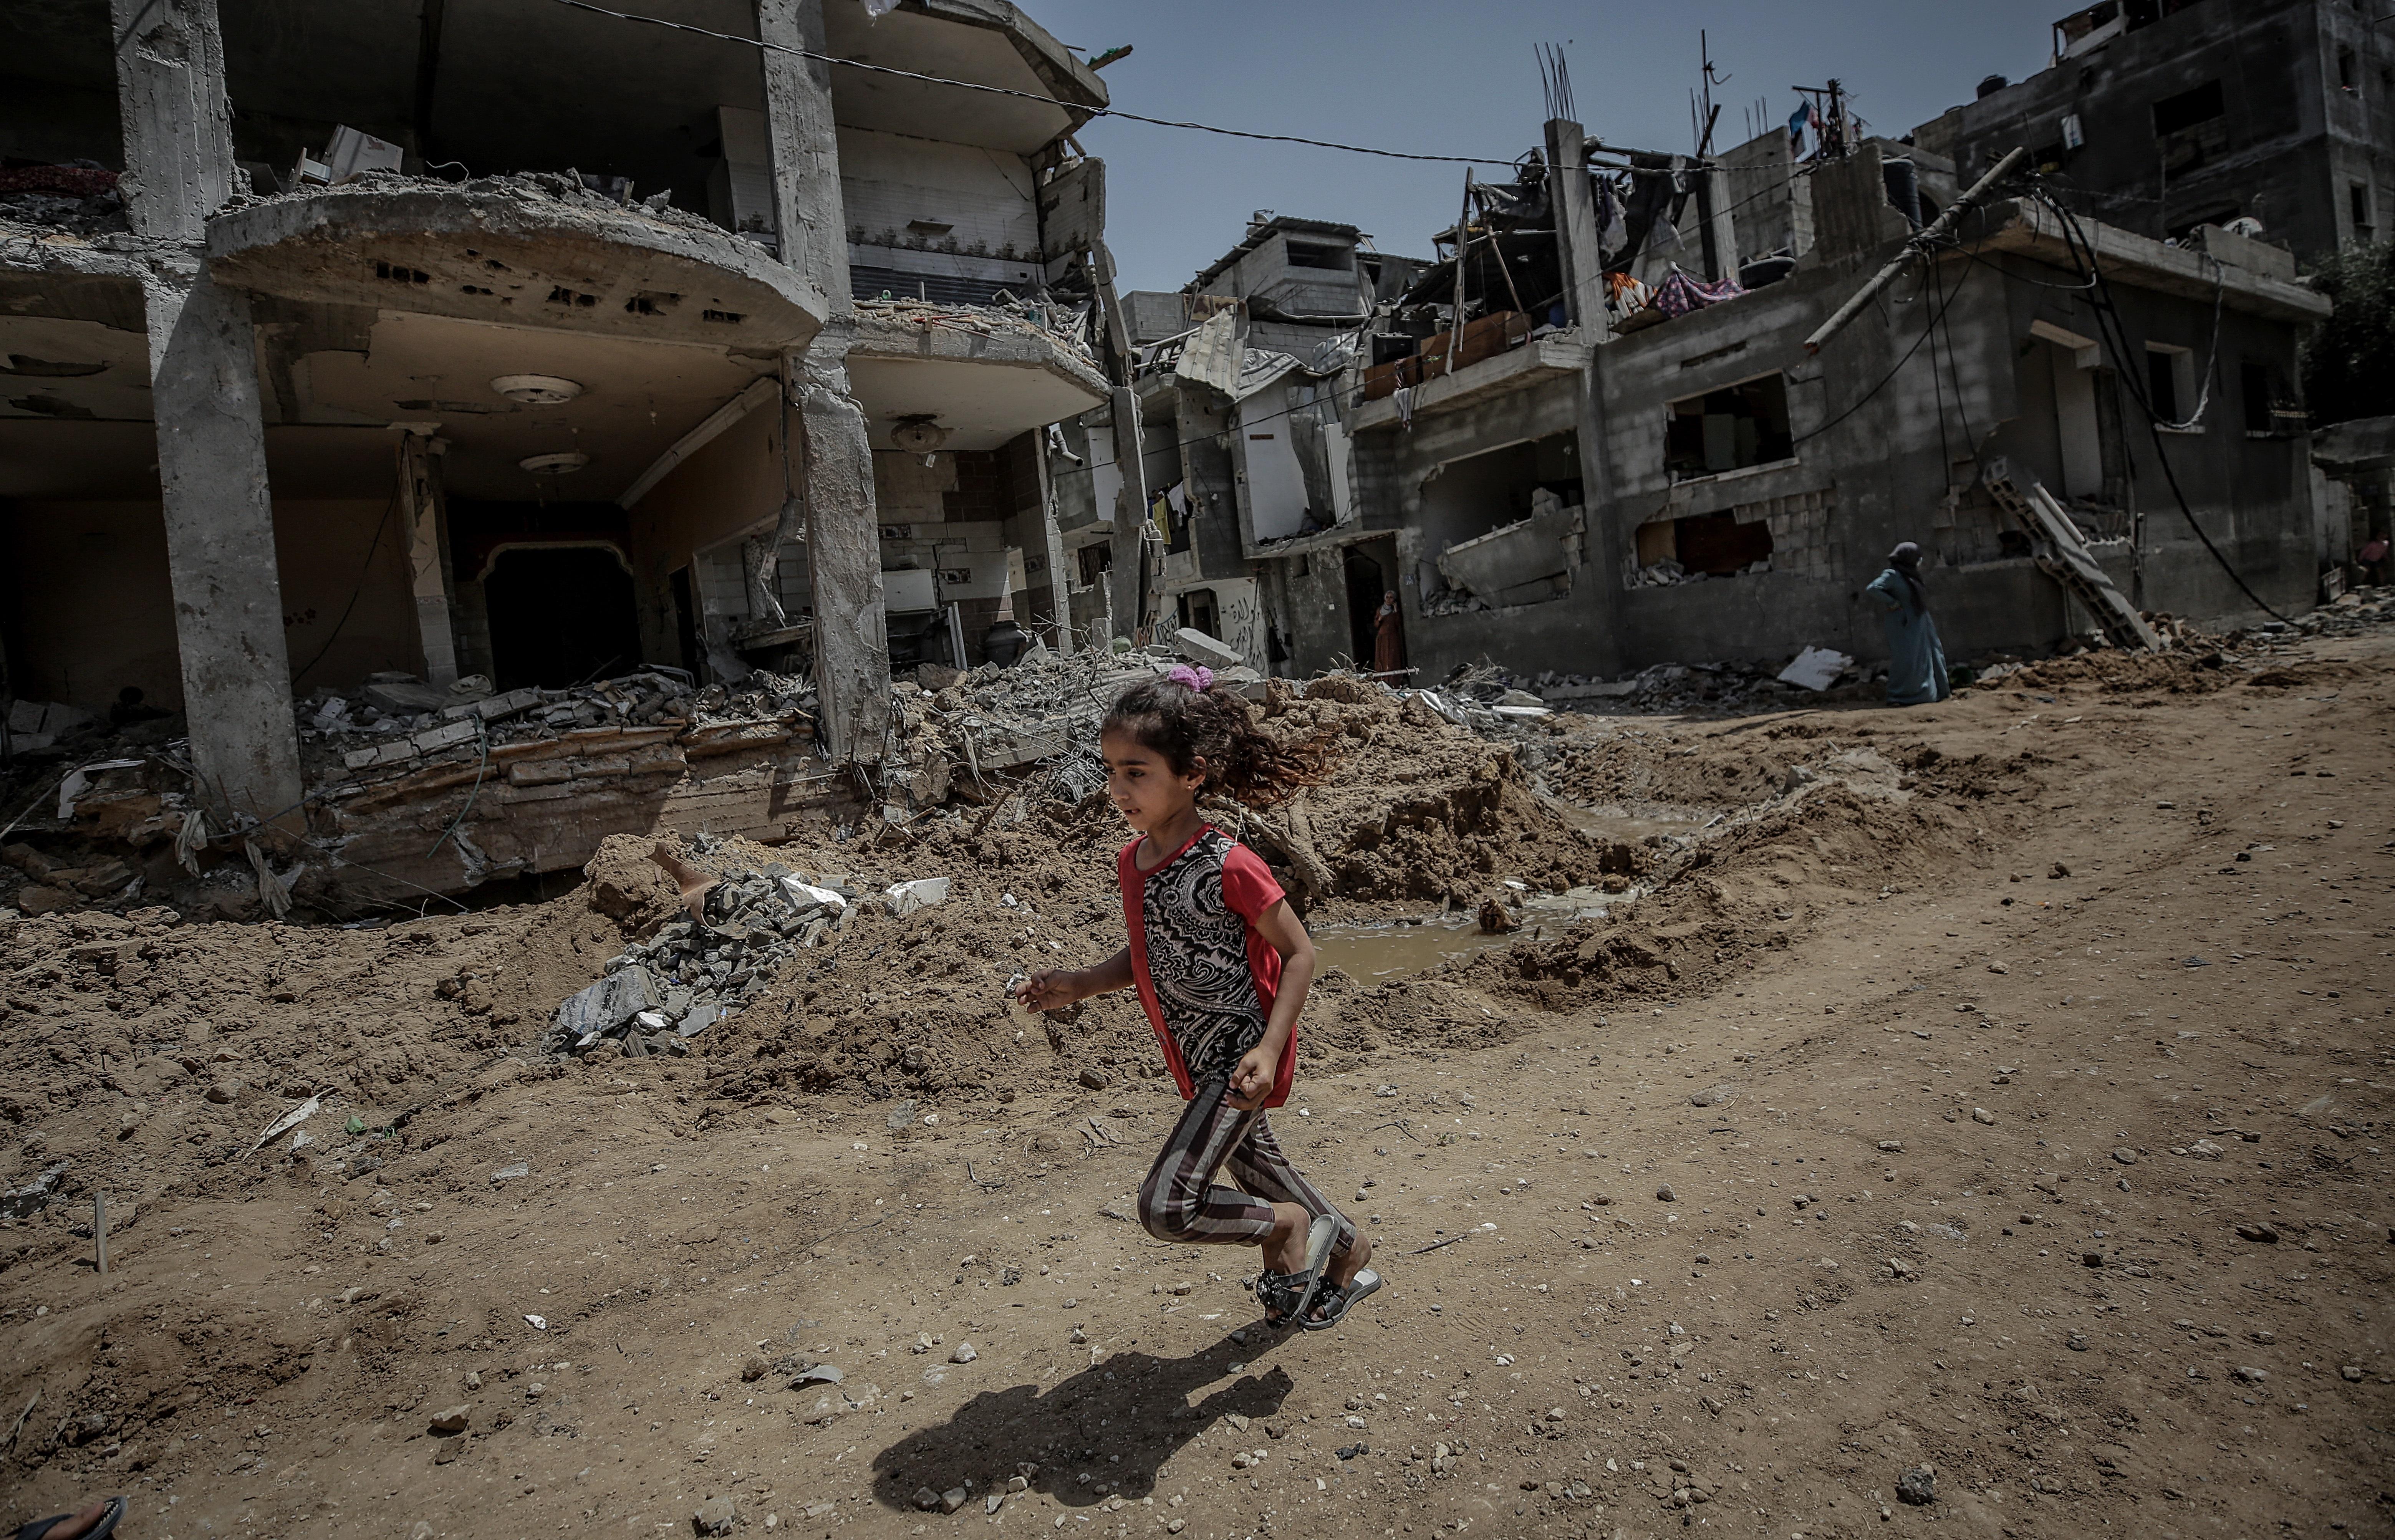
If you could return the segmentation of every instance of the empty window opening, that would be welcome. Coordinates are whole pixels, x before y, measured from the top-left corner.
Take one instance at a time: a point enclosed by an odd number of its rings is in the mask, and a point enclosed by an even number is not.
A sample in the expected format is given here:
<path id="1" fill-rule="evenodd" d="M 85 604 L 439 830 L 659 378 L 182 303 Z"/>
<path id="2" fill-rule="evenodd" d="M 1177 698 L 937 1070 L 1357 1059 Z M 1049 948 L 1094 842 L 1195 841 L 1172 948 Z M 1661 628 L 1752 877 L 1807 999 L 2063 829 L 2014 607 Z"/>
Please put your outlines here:
<path id="1" fill-rule="evenodd" d="M 1733 511 L 1650 522 L 1636 530 L 1636 564 L 1649 583 L 1675 581 L 1692 576 L 1720 578 L 1767 569 L 1774 544 L 1766 521 L 1740 522 Z"/>
<path id="2" fill-rule="evenodd" d="M 2165 426 L 2182 422 L 2193 408 L 2198 393 L 2193 355 L 2191 350 L 2150 342 L 2147 346 L 2147 378 L 2150 405 L 2156 418 Z"/>
<path id="3" fill-rule="evenodd" d="M 1353 269 L 1353 251 L 1347 247 L 1288 240 L 1284 242 L 1288 264 L 1292 267 L 1344 272 Z"/>
<path id="4" fill-rule="evenodd" d="M 1741 384 L 1670 403 L 1667 418 L 1665 450 L 1667 470 L 1674 479 L 1684 479 L 1770 463 L 1793 458 L 1793 444 L 1789 426 L 1784 376 L 1775 373 Z"/>
<path id="5" fill-rule="evenodd" d="M 1531 516 L 1535 494 L 1543 488 L 1568 505 L 1581 502 L 1581 484 L 1576 435 L 1564 432 L 1489 451 L 1440 465 L 1423 483 L 1422 526 L 1425 550 L 1431 554 Z"/>
<path id="6" fill-rule="evenodd" d="M 2357 57 L 2354 49 L 2349 46 L 2340 46 L 2336 52 L 2336 64 L 2339 86 L 2349 94 L 2358 91 L 2360 81 Z"/>
<path id="7" fill-rule="evenodd" d="M 1195 590 L 1178 595 L 1177 604 L 1180 627 L 1193 629 L 1217 638 L 1221 635 L 1218 602 L 1212 590 Z"/>
<path id="8" fill-rule="evenodd" d="M 2215 80 L 2155 102 L 2152 110 L 2154 128 L 2157 138 L 2175 134 L 2220 118 L 2225 115 L 2225 100 L 2220 83 Z"/>
<path id="9" fill-rule="evenodd" d="M 2240 368 L 2241 403 L 2244 428 L 2249 436 L 2283 436 L 2304 431 L 2308 418 L 2291 389 L 2287 378 L 2279 368 L 2266 363 L 2247 361 Z"/>
<path id="10" fill-rule="evenodd" d="M 2366 243 L 2375 239 L 2375 227 L 2369 184 L 2357 181 L 2349 185 L 2349 211 L 2354 240 Z"/>

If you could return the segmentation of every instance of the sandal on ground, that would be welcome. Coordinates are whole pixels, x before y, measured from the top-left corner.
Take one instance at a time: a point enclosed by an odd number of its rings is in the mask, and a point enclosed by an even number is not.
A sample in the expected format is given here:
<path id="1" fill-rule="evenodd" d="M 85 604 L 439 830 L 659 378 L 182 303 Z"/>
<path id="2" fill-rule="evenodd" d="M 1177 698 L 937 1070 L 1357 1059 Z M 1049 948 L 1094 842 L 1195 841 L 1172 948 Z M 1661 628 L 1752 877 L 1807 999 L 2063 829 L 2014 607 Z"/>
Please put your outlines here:
<path id="1" fill-rule="evenodd" d="M 1267 1270 L 1259 1276 L 1255 1288 L 1256 1298 L 1265 1312 L 1266 1324 L 1277 1329 L 1302 1322 L 1323 1282 L 1323 1273 L 1338 1234 L 1338 1220 L 1325 1215 L 1314 1217 L 1307 1235 L 1304 1269 L 1291 1274 Z"/>
<path id="2" fill-rule="evenodd" d="M 1343 1286 L 1325 1281 L 1317 1293 L 1312 1305 L 1317 1314 L 1299 1321 L 1300 1329 L 1310 1332 L 1327 1330 L 1339 1324 L 1358 1302 L 1382 1288 L 1384 1281 L 1370 1266 L 1359 1269 L 1353 1280 Z"/>
<path id="3" fill-rule="evenodd" d="M 100 1540 L 113 1533 L 127 1511 L 126 1500 L 120 1495 L 95 1502 L 78 1513 L 59 1515 L 31 1522 L 16 1531 L 14 1540 Z"/>

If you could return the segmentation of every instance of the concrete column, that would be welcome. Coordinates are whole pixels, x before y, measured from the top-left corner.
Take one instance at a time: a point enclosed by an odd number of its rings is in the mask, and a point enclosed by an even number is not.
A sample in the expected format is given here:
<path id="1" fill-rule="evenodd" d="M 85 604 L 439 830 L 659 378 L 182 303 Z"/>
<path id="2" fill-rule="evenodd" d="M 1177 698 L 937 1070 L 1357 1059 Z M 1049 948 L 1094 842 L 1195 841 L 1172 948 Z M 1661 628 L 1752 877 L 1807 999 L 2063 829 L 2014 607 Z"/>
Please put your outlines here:
<path id="1" fill-rule="evenodd" d="M 1695 171 L 1703 221 L 1703 246 L 1710 280 L 1716 282 L 1736 277 L 1740 265 L 1732 205 L 1731 183 L 1727 168 L 1717 166 Z"/>
<path id="2" fill-rule="evenodd" d="M 1586 157 L 1582 127 L 1570 120 L 1555 119 L 1545 125 L 1549 162 L 1557 194 L 1550 201 L 1557 215 L 1558 242 L 1565 279 L 1582 338 L 1595 345 L 1581 378 L 1576 435 L 1583 485 L 1582 503 L 1588 563 L 1575 578 L 1575 599 L 1593 607 L 1599 619 L 1595 656 L 1557 664 L 1576 671 L 1615 672 L 1621 665 L 1622 562 L 1626 536 L 1612 499 L 1606 438 L 1607 421 L 1604 380 L 1607 348 L 1612 335 L 1604 304 L 1604 267 L 1589 179 L 1582 169 Z"/>
<path id="3" fill-rule="evenodd" d="M 236 176 L 215 0 L 112 0 L 129 218 L 135 231 L 159 244 L 144 288 L 165 526 L 186 709 L 200 796 L 219 816 L 237 812 L 299 831 L 302 787 L 268 481 L 253 327 L 246 296 L 217 286 L 200 267 L 205 219 L 223 204 Z"/>
<path id="4" fill-rule="evenodd" d="M 815 666 L 823 737 L 834 756 L 879 763 L 888 723 L 891 683 L 870 443 L 864 413 L 852 394 L 845 362 L 851 287 L 829 65 L 785 53 L 762 52 L 776 226 L 782 259 L 832 299 L 836 318 L 804 351 L 788 357 L 786 386 L 798 420 L 814 627 Z M 768 44 L 821 53 L 825 50 L 824 0 L 757 0 L 759 36 Z"/>
<path id="5" fill-rule="evenodd" d="M 1590 178 L 1587 174 L 1584 134 L 1581 124 L 1555 118 L 1545 125 L 1546 146 L 1564 278 L 1572 321 L 1581 328 L 1584 340 L 1596 341 L 1610 337 L 1601 246 Z"/>
<path id="6" fill-rule="evenodd" d="M 777 238 L 783 262 L 813 281 L 839 310 L 848 307 L 847 239 L 828 63 L 761 49 Z M 757 0 L 759 36 L 766 45 L 825 53 L 824 0 Z"/>
<path id="7" fill-rule="evenodd" d="M 1045 560 L 1055 622 L 1053 649 L 1062 657 L 1071 657 L 1076 646 L 1071 613 L 1069 556 L 1063 543 L 1048 458 L 1046 427 L 1034 431 L 1034 451 L 1031 457 L 1037 479 L 1039 503 L 1036 529 L 1031 532 Z"/>
<path id="8" fill-rule="evenodd" d="M 829 326 L 789 363 L 802 457 L 817 684 L 823 736 L 833 756 L 871 763 L 880 763 L 889 718 L 891 677 L 874 492 L 872 456 L 864 413 L 850 392 L 844 357 L 846 339 Z"/>
<path id="9" fill-rule="evenodd" d="M 1145 483 L 1136 393 L 1124 385 L 1112 391 L 1112 436 L 1120 482 L 1113 515 L 1108 578 L 1110 607 L 1117 633 L 1137 640 L 1137 631 L 1150 620 L 1143 603 L 1145 588 L 1152 593 L 1155 584 L 1144 584 L 1149 495 Z"/>
<path id="10" fill-rule="evenodd" d="M 401 511 L 406 522 L 412 589 L 417 616 L 423 676 L 430 684 L 445 687 L 459 677 L 446 562 L 445 508 L 441 481 L 441 466 L 447 441 L 404 431 L 398 451 Z"/>

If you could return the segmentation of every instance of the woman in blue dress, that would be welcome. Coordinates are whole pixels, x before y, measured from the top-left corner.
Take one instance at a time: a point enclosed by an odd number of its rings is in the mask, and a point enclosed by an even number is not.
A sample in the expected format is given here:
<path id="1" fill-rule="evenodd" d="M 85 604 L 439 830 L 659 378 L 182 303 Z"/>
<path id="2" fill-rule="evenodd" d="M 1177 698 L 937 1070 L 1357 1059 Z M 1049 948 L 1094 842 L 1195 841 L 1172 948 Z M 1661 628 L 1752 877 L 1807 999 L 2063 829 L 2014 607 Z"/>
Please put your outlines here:
<path id="1" fill-rule="evenodd" d="M 1914 541 L 1899 543 L 1887 556 L 1887 567 L 1867 587 L 1886 606 L 1883 618 L 1889 657 L 1888 698 L 1890 705 L 1908 706 L 1944 700 L 1952 694 L 1947 666 L 1935 623 L 1927 609 L 1925 585 L 1920 573 L 1921 551 Z"/>

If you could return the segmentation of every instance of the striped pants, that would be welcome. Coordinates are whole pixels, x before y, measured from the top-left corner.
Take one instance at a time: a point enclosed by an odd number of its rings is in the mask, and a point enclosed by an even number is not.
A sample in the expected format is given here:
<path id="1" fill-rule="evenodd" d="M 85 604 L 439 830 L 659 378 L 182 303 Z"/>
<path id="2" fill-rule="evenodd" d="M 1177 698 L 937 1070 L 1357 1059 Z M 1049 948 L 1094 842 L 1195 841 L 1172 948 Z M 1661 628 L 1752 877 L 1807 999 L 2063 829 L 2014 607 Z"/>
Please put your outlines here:
<path id="1" fill-rule="evenodd" d="M 1228 1102 L 1226 1077 L 1216 1075 L 1201 1082 L 1141 1186 L 1138 1211 L 1147 1233 L 1170 1242 L 1260 1244 L 1274 1229 L 1273 1202 L 1292 1202 L 1313 1215 L 1333 1216 L 1340 1228 L 1333 1254 L 1346 1255 L 1356 1233 L 1354 1225 L 1288 1162 L 1262 1109 L 1240 1110 Z M 1215 1184 L 1216 1173 L 1226 1166 L 1238 1189 Z"/>

